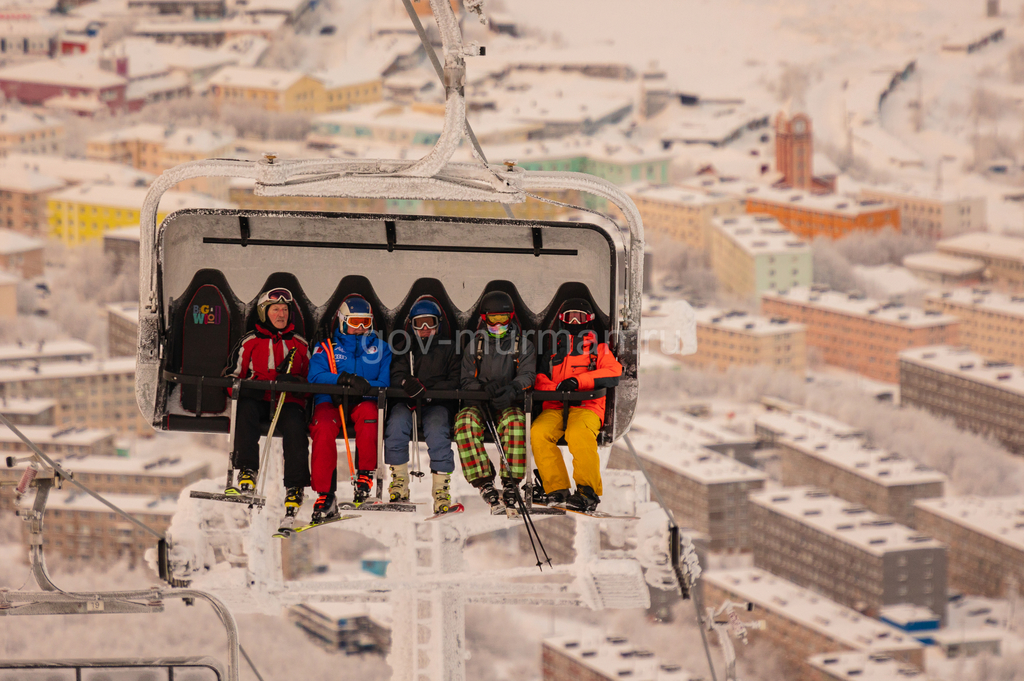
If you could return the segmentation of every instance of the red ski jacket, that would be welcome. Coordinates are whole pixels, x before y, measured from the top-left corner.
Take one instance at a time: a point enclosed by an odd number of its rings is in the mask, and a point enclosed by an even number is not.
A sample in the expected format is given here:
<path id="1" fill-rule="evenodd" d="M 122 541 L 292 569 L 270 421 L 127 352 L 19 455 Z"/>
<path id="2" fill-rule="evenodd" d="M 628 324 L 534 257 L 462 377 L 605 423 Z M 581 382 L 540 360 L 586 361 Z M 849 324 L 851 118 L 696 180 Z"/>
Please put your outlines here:
<path id="1" fill-rule="evenodd" d="M 542 358 L 544 364 L 548 364 L 550 376 L 538 371 L 534 388 L 539 391 L 553 391 L 561 381 L 575 377 L 579 383 L 579 390 L 587 391 L 613 384 L 618 381 L 601 380 L 621 377 L 622 367 L 606 343 L 597 344 L 596 336 L 592 331 L 560 340 L 554 354 Z M 603 425 L 606 397 L 602 397 L 569 405 L 583 407 L 597 414 Z M 562 403 L 558 401 L 545 401 L 542 409 L 562 409 Z"/>
<path id="2" fill-rule="evenodd" d="M 282 330 L 268 328 L 257 322 L 255 329 L 240 340 L 233 351 L 224 375 L 245 379 L 271 381 L 278 376 L 277 367 L 283 362 L 289 351 L 296 350 L 289 374 L 299 376 L 305 380 L 309 364 L 308 346 L 305 339 L 294 332 L 294 326 L 290 323 Z M 287 393 L 286 401 L 304 405 L 308 396 L 304 394 Z M 271 400 L 270 391 L 264 391 L 262 399 Z"/>

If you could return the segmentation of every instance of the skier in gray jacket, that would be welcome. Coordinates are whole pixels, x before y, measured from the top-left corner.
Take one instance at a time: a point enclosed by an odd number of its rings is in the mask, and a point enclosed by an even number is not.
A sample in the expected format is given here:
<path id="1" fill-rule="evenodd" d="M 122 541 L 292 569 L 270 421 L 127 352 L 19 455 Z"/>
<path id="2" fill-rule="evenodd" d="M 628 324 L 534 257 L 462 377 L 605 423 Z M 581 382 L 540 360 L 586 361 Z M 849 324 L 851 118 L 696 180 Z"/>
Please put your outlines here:
<path id="1" fill-rule="evenodd" d="M 521 405 L 524 391 L 532 387 L 536 374 L 536 349 L 534 344 L 523 332 L 516 319 L 513 301 L 506 293 L 495 291 L 486 295 L 482 301 L 480 327 L 464 351 L 461 368 L 461 386 L 463 390 L 486 391 L 490 399 L 486 402 L 470 402 L 456 415 L 455 436 L 464 475 L 496 513 L 504 512 L 505 507 L 514 507 L 517 486 L 526 474 L 525 415 Z M 501 474 L 503 489 L 501 495 L 493 486 L 495 470 L 484 449 L 485 421 L 493 410 L 496 428 L 504 449 L 508 466 L 502 466 Z"/>

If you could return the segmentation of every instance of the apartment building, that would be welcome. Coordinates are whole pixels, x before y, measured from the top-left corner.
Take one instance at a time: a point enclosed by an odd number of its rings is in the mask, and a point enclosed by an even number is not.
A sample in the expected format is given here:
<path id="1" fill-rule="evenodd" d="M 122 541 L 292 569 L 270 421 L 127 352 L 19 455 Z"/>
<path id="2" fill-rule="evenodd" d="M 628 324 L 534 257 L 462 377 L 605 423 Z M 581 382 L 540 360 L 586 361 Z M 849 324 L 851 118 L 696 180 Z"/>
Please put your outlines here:
<path id="1" fill-rule="evenodd" d="M 31 237 L 17 231 L 12 228 L 0 228 L 0 268 L 23 279 L 30 279 L 43 275 L 44 265 L 43 251 L 45 244 L 42 240 Z"/>
<path id="2" fill-rule="evenodd" d="M 632 423 L 630 438 L 649 475 L 679 524 L 688 526 L 709 537 L 709 551 L 737 552 L 750 550 L 751 546 L 747 500 L 747 492 L 763 489 L 765 474 L 724 455 L 692 442 L 685 431 L 660 417 Z M 632 455 L 623 443 L 614 444 L 607 467 L 629 470 L 637 469 Z"/>
<path id="3" fill-rule="evenodd" d="M 51 194 L 48 199 L 49 235 L 69 245 L 77 245 L 89 240 L 100 239 L 106 231 L 122 227 L 139 225 L 141 210 L 148 190 L 143 187 L 124 187 L 95 183 L 78 185 Z M 157 224 L 174 211 L 186 208 L 232 208 L 232 204 L 199 194 L 170 191 L 163 194 L 157 216 Z"/>
<path id="4" fill-rule="evenodd" d="M 100 361 L 62 362 L 45 363 L 29 368 L 16 368 L 0 367 L 0 397 L 13 398 L 44 398 L 57 400 L 56 427 L 63 428 L 68 426 L 111 429 L 121 434 L 152 435 L 152 428 L 143 419 L 135 398 L 135 356 Z"/>
<path id="5" fill-rule="evenodd" d="M 900 388 L 902 405 L 922 408 L 942 417 L 952 418 L 959 427 L 994 438 L 1011 451 L 1018 453 L 1024 452 L 1024 372 L 1020 367 L 1004 362 L 988 360 L 973 351 L 949 346 L 934 346 L 909 350 L 900 354 Z"/>
<path id="6" fill-rule="evenodd" d="M 985 275 L 988 283 L 1015 294 L 1024 290 L 1024 238 L 1015 237 L 986 232 L 973 232 L 940 241 L 936 246 L 937 251 L 944 254 L 981 261 L 985 266 Z"/>
<path id="7" fill-rule="evenodd" d="M 42 364 L 66 362 L 80 362 L 94 359 L 97 350 L 94 346 L 84 341 L 76 339 L 62 339 L 58 340 L 44 340 L 29 343 L 19 342 L 14 344 L 0 345 L 0 367 L 29 367 Z"/>
<path id="8" fill-rule="evenodd" d="M 51 399 L 2 399 L 0 403 L 0 414 L 2 414 L 16 426 L 53 426 L 55 421 L 56 401 Z"/>
<path id="9" fill-rule="evenodd" d="M 298 71 L 235 66 L 228 66 L 217 72 L 209 81 L 211 94 L 218 110 L 224 105 L 253 106 L 269 111 L 304 113 L 310 114 L 342 110 L 354 105 L 380 101 L 383 90 L 383 83 L 379 74 L 367 72 L 358 75 L 330 73 L 311 75 Z"/>
<path id="10" fill-rule="evenodd" d="M 66 488 L 62 490 L 51 490 L 44 515 L 45 533 L 42 540 L 44 553 L 50 559 L 58 557 L 78 566 L 122 560 L 126 560 L 132 565 L 141 565 L 146 550 L 156 546 L 156 540 L 153 536 L 117 514 L 91 496 L 77 491 Z M 109 501 L 161 534 L 167 530 L 177 509 L 177 498 L 143 495 L 108 494 L 103 496 Z M 18 508 L 31 508 L 35 495 L 25 495 Z M 23 523 L 23 541 L 28 542 L 28 525 Z"/>
<path id="11" fill-rule="evenodd" d="M 705 572 L 702 576 L 705 592 L 704 603 L 720 603 L 726 600 L 753 603 L 755 616 L 766 621 L 765 629 L 748 633 L 752 641 L 765 640 L 778 650 L 789 669 L 786 681 L 817 681 L 816 670 L 807 662 L 810 657 L 823 653 L 860 652 L 870 654 L 884 654 L 923 670 L 925 666 L 924 646 L 912 637 L 896 628 L 850 609 L 823 596 L 761 569 L 747 568 L 731 570 Z"/>
<path id="12" fill-rule="evenodd" d="M 0 112 L 0 159 L 13 152 L 32 154 L 59 154 L 63 151 L 65 136 L 64 122 L 56 117 L 15 109 L 6 108 Z"/>
<path id="13" fill-rule="evenodd" d="M 113 432 L 72 429 L 70 433 L 42 439 L 51 449 L 40 445 L 44 452 L 51 456 L 67 470 L 73 473 L 75 479 L 102 494 L 138 495 L 154 497 L 177 497 L 184 488 L 209 476 L 209 465 L 201 461 L 184 459 L 179 456 L 153 456 L 129 457 L 115 456 Z M 0 468 L 0 482 L 18 482 L 25 467 L 21 465 L 13 469 Z M 8 488 L 0 488 L 0 509 L 13 508 L 13 495 Z M 35 435 L 44 431 L 34 430 Z M 0 441 L 0 448 L 7 443 Z M 87 444 L 78 445 L 75 441 Z"/>
<path id="14" fill-rule="evenodd" d="M 1024 296 L 1012 296 L 986 288 L 970 288 L 962 287 L 943 292 L 934 292 L 925 296 L 924 303 L 925 310 L 934 310 L 960 319 L 959 344 L 966 346 L 988 359 L 1024 365 Z"/>
<path id="15" fill-rule="evenodd" d="M 12 322 L 17 319 L 18 311 L 17 290 L 22 281 L 19 277 L 0 271 L 0 319 L 4 319 Z"/>
<path id="16" fill-rule="evenodd" d="M 66 185 L 62 180 L 31 171 L 17 172 L 5 165 L 0 165 L 0 226 L 31 237 L 47 236 L 47 195 L 62 188 Z"/>
<path id="17" fill-rule="evenodd" d="M 287 611 L 288 619 L 305 632 L 324 648 L 332 652 L 341 652 L 347 655 L 362 654 L 386 654 L 390 648 L 391 636 L 389 615 L 378 613 L 379 604 L 343 603 L 315 603 L 290 606 Z"/>
<path id="18" fill-rule="evenodd" d="M 24 435 L 41 449 L 46 454 L 57 457 L 76 456 L 113 457 L 115 453 L 114 432 L 106 429 L 44 425 L 15 424 Z M 32 451 L 20 438 L 7 428 L 0 428 L 0 451 L 5 452 L 4 456 L 26 456 Z M 9 470 L 0 468 L 0 479 L 20 479 L 21 469 L 15 473 Z M 50 401 L 40 400 L 11 400 L 11 404 L 41 403 Z"/>
<path id="19" fill-rule="evenodd" d="M 810 244 L 798 238 L 784 228 L 775 217 L 768 215 L 749 215 L 713 218 L 710 233 L 710 251 L 712 268 L 722 288 L 740 296 L 753 296 L 765 291 L 783 290 L 798 286 L 810 286 L 812 282 L 812 256 Z"/>
<path id="20" fill-rule="evenodd" d="M 26 175 L 34 173 L 59 180 L 69 185 L 88 183 L 97 183 L 110 184 L 128 187 L 146 187 L 156 176 L 120 163 L 71 158 L 52 155 L 37 155 L 21 153 L 11 153 L 5 158 L 0 158 L 0 177 L 7 177 L 11 175 Z"/>
<path id="21" fill-rule="evenodd" d="M 884 605 L 910 603 L 927 607 L 944 619 L 946 611 L 946 547 L 937 541 L 870 511 L 862 505 L 849 503 L 817 488 L 793 487 L 749 494 L 751 533 L 755 566 L 823 594 L 839 603 L 875 616 Z"/>
<path id="22" fill-rule="evenodd" d="M 587 631 L 580 634 L 545 638 L 541 646 L 541 669 L 543 681 L 618 681 L 625 678 L 647 681 L 700 681 L 703 677 L 694 676 L 677 664 L 663 661 L 652 652 L 632 643 L 624 636 L 604 635 L 594 631 Z"/>
<path id="23" fill-rule="evenodd" d="M 825 362 L 884 382 L 897 383 L 900 378 L 898 352 L 908 348 L 957 342 L 959 322 L 956 318 L 936 312 L 907 307 L 895 302 L 883 303 L 855 293 L 848 294 L 812 287 L 796 287 L 784 292 L 766 292 L 761 295 L 762 313 L 766 316 L 782 316 L 807 327 L 807 347 L 817 349 Z"/>
<path id="24" fill-rule="evenodd" d="M 108 353 L 110 357 L 135 357 L 137 350 L 139 304 L 134 302 L 108 304 L 106 307 L 108 323 Z"/>
<path id="25" fill-rule="evenodd" d="M 801 373 L 806 367 L 806 328 L 801 324 L 793 323 L 784 317 L 767 318 L 738 311 L 727 311 L 716 308 L 700 308 L 695 311 L 697 326 L 697 353 L 676 356 L 685 363 L 701 367 L 712 367 L 720 371 L 736 366 L 764 366 Z"/>
<path id="26" fill-rule="evenodd" d="M 955 256 L 935 251 L 931 252 L 912 254 L 904 257 L 902 265 L 919 279 L 936 284 L 958 286 L 980 284 L 984 279 L 986 265 L 980 260 Z"/>
<path id="27" fill-rule="evenodd" d="M 709 239 L 712 226 L 711 221 L 716 218 L 744 214 L 744 202 L 737 197 L 721 193 L 705 193 L 674 186 L 655 186 L 644 184 L 629 187 L 626 191 L 637 207 L 642 217 L 646 235 L 650 238 L 664 237 L 682 243 L 695 250 L 703 252 L 710 251 Z"/>
<path id="28" fill-rule="evenodd" d="M 675 434 L 689 442 L 723 454 L 748 466 L 754 467 L 754 453 L 758 446 L 757 438 L 731 429 L 719 421 L 693 416 L 690 412 L 677 409 L 659 409 L 661 410 L 639 412 L 634 416 L 633 424 L 655 430 L 664 430 Z"/>
<path id="29" fill-rule="evenodd" d="M 865 436 L 863 431 L 826 415 L 797 408 L 790 410 L 772 408 L 755 419 L 754 432 L 760 443 L 775 447 L 782 439 L 805 439 L 813 437 L 830 436 L 838 440 L 863 440 Z"/>
<path id="30" fill-rule="evenodd" d="M 859 195 L 861 200 L 878 201 L 897 206 L 900 211 L 901 231 L 935 240 L 949 238 L 960 234 L 984 230 L 987 226 L 987 211 L 986 200 L 983 196 L 965 197 L 940 191 L 887 189 L 881 188 L 861 188 Z"/>
<path id="31" fill-rule="evenodd" d="M 161 153 L 168 130 L 164 125 L 141 123 L 126 128 L 116 129 L 94 135 L 86 139 L 86 158 L 93 160 L 125 164 L 150 173 L 159 174 L 164 170 Z"/>
<path id="32" fill-rule="evenodd" d="M 874 447 L 859 439 L 845 439 L 829 435 L 813 435 L 796 434 L 776 440 L 781 460 L 782 483 L 788 487 L 809 486 L 826 489 L 830 493 L 847 501 L 863 505 L 875 513 L 888 517 L 903 525 L 914 527 L 914 503 L 917 499 L 940 497 L 944 494 L 946 476 L 899 454 Z"/>
<path id="33" fill-rule="evenodd" d="M 811 656 L 806 663 L 812 670 L 810 678 L 814 681 L 849 681 L 852 677 L 862 681 L 906 681 L 909 677 L 919 681 L 928 681 L 937 677 L 927 675 L 916 667 L 896 659 L 886 653 L 867 653 L 860 650 L 840 653 L 827 653 Z"/>
<path id="34" fill-rule="evenodd" d="M 20 102 L 24 105 L 53 107 L 55 102 L 62 105 L 69 104 L 82 115 L 93 116 L 101 113 L 115 115 L 127 112 L 127 94 L 128 78 L 118 73 L 102 69 L 95 62 L 69 59 L 44 59 L 0 68 L 0 91 L 8 101 Z"/>
<path id="35" fill-rule="evenodd" d="M 936 499 L 919 500 L 915 505 L 915 516 L 918 529 L 949 545 L 949 585 L 965 593 L 993 598 L 1012 598 L 1011 588 L 1024 595 L 1024 496 L 1002 497 L 959 496 Z"/>

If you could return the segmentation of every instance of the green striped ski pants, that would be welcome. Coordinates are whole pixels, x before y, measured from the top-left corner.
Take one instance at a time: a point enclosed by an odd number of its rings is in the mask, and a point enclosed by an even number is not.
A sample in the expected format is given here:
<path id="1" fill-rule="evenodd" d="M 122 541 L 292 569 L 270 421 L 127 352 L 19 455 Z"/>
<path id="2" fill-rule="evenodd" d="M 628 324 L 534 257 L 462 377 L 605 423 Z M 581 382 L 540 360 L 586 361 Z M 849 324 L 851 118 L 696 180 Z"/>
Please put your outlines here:
<path id="1" fill-rule="evenodd" d="M 485 428 L 483 412 L 478 406 L 463 408 L 456 416 L 454 438 L 457 444 L 460 457 L 462 470 L 468 482 L 477 486 L 494 480 L 495 470 L 484 448 L 484 438 Z M 525 474 L 526 453 L 525 440 L 525 414 L 521 408 L 511 407 L 501 412 L 497 425 L 497 430 L 503 446 L 512 477 L 521 481 Z M 509 477 L 509 471 L 502 470 L 501 477 Z"/>

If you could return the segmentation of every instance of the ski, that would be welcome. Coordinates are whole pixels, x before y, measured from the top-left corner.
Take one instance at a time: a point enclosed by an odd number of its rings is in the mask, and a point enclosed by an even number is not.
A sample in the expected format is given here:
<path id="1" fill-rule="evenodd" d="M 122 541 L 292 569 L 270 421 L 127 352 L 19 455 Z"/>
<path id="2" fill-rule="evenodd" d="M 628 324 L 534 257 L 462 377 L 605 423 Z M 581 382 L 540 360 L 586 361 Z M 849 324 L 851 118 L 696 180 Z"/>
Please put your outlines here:
<path id="1" fill-rule="evenodd" d="M 417 504 L 405 502 L 385 502 L 367 501 L 359 504 L 352 502 L 339 502 L 337 507 L 341 510 L 378 511 L 403 512 L 415 512 Z"/>
<path id="2" fill-rule="evenodd" d="M 573 510 L 575 509 L 563 508 L 564 512 L 572 513 L 577 515 L 586 516 L 597 519 L 608 519 L 631 520 L 638 520 L 638 516 L 621 515 L 617 515 L 606 513 L 599 511 L 592 511 L 588 512 Z"/>
<path id="3" fill-rule="evenodd" d="M 566 509 L 558 507 L 552 507 L 536 504 L 527 508 L 531 515 L 564 515 Z"/>
<path id="4" fill-rule="evenodd" d="M 343 515 L 317 523 L 313 523 L 289 529 L 287 528 L 282 528 L 273 536 L 284 538 L 290 537 L 292 534 L 304 532 L 311 529 L 338 522 L 361 517 L 360 515 L 354 514 Z"/>
<path id="5" fill-rule="evenodd" d="M 253 494 L 244 494 L 240 493 L 234 494 L 216 493 L 197 491 L 190 491 L 190 498 L 208 500 L 221 501 L 248 505 L 262 508 L 265 504 L 265 498 L 257 496 Z"/>
<path id="6" fill-rule="evenodd" d="M 429 521 L 445 517 L 451 516 L 463 513 L 466 510 L 462 503 L 456 503 L 449 507 L 448 511 L 441 513 L 437 513 L 425 519 Z"/>

